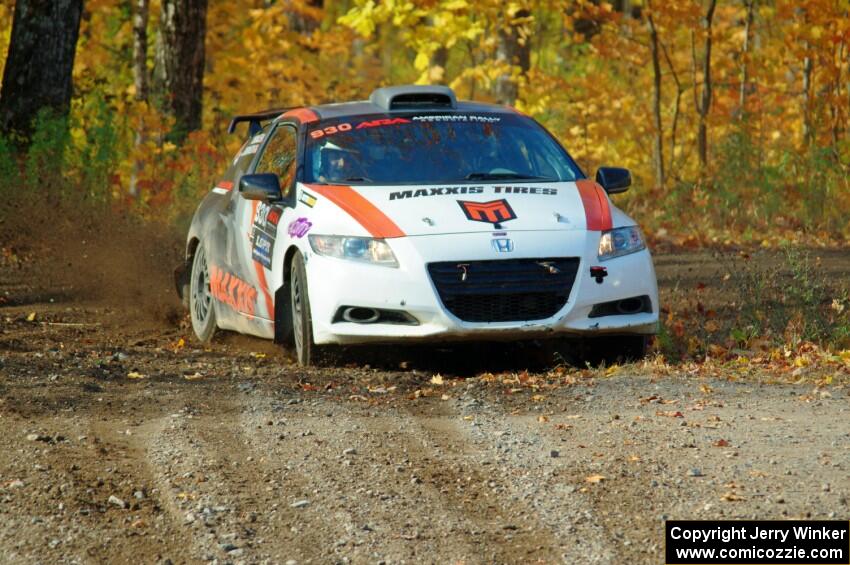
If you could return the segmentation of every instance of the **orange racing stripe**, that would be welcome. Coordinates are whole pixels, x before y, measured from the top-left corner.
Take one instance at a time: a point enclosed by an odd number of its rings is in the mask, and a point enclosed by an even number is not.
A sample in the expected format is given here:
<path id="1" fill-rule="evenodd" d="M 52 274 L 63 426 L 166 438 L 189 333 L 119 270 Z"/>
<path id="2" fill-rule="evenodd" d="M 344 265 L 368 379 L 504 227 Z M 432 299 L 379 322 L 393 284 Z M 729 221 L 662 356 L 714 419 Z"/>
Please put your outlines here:
<path id="1" fill-rule="evenodd" d="M 272 298 L 268 289 L 268 285 L 266 279 L 263 265 L 253 259 L 254 266 L 258 279 L 260 289 L 263 294 L 267 310 L 268 319 L 270 319 L 274 324 L 274 306 Z M 259 201 L 254 200 L 252 207 L 252 225 L 256 214 Z"/>
<path id="2" fill-rule="evenodd" d="M 587 229 L 593 231 L 603 231 L 612 229 L 612 218 L 609 201 L 603 188 L 595 182 L 587 179 L 576 180 L 576 184 L 585 210 Z"/>
<path id="3" fill-rule="evenodd" d="M 318 117 L 315 112 L 307 108 L 299 108 L 286 111 L 280 118 L 297 118 L 302 124 L 314 122 L 318 121 Z"/>
<path id="4" fill-rule="evenodd" d="M 350 186 L 334 185 L 314 185 L 305 185 L 334 203 L 359 223 L 375 238 L 393 238 L 402 237 L 406 235 L 391 219 L 367 199 L 361 195 Z"/>

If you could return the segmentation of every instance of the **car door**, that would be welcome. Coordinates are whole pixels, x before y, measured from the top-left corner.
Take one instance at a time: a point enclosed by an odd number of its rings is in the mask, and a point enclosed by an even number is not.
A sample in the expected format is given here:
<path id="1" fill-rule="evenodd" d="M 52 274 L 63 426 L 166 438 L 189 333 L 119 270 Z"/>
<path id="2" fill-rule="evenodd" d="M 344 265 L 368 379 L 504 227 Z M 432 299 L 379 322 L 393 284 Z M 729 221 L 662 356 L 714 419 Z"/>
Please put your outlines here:
<path id="1" fill-rule="evenodd" d="M 269 203 L 245 199 L 241 194 L 237 196 L 235 214 L 240 231 L 236 239 L 236 250 L 239 262 L 248 277 L 255 285 L 257 296 L 252 312 L 242 312 L 256 319 L 261 326 L 259 334 L 265 335 L 274 333 L 274 294 L 282 279 L 279 273 L 286 247 L 280 241 L 286 231 L 279 227 L 288 225 L 288 219 L 292 214 L 291 206 L 294 199 L 297 146 L 297 129 L 291 124 L 276 124 L 269 133 L 254 163 L 252 173 L 272 173 L 277 175 L 280 181 L 283 198 L 278 202 Z"/>

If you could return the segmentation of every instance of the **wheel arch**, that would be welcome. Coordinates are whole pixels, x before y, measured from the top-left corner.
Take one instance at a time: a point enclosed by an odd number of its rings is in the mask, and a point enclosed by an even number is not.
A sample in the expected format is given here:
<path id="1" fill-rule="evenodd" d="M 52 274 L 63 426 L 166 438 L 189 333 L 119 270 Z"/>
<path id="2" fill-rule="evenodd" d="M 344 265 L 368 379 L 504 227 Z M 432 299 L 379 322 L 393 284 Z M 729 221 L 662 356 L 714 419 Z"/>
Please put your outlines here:
<path id="1" fill-rule="evenodd" d="M 292 334 L 292 322 L 289 314 L 289 301 L 290 283 L 292 263 L 296 253 L 300 252 L 299 248 L 295 244 L 289 246 L 285 253 L 283 261 L 282 284 L 275 292 L 274 309 L 275 333 L 274 342 L 285 344 L 291 340 Z"/>
<path id="2" fill-rule="evenodd" d="M 186 308 L 189 307 L 188 287 L 190 282 L 190 276 L 195 254 L 200 243 L 199 237 L 191 237 L 187 243 L 186 252 L 183 262 L 176 267 L 174 271 L 174 279 L 175 285 L 178 295 Z"/>

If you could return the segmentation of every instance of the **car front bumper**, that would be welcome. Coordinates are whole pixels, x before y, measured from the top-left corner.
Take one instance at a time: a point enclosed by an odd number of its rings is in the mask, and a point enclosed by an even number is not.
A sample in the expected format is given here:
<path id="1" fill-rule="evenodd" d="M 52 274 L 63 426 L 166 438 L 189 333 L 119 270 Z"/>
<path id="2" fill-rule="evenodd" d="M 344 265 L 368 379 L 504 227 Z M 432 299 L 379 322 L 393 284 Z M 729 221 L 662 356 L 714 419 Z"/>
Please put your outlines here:
<path id="1" fill-rule="evenodd" d="M 388 240 L 401 266 L 392 268 L 308 254 L 307 269 L 314 337 L 316 344 L 345 344 L 412 341 L 507 340 L 565 335 L 655 334 L 658 326 L 658 291 L 652 260 L 648 250 L 602 262 L 596 259 L 600 232 L 572 231 L 509 232 L 507 236 L 514 242 L 514 252 L 500 254 L 492 245 L 493 234 L 485 233 L 411 237 Z M 580 261 L 577 274 L 566 304 L 552 317 L 540 320 L 484 323 L 463 321 L 445 309 L 427 269 L 429 262 L 466 261 L 553 257 L 578 257 Z M 405 312 L 417 320 L 417 325 L 391 323 L 360 323 L 340 321 L 337 313 L 345 306 Z M 593 305 L 638 296 L 649 296 L 653 311 L 589 318 Z M 590 276 L 590 266 L 606 266 L 609 275 L 600 283 Z"/>

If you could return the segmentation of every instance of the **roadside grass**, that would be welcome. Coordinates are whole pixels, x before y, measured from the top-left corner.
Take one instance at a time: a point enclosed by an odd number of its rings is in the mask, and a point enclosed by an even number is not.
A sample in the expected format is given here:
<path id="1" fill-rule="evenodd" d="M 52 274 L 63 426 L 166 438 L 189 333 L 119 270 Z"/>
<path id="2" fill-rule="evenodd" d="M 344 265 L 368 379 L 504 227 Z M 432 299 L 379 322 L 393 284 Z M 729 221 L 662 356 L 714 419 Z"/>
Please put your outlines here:
<path id="1" fill-rule="evenodd" d="M 776 251 L 760 250 L 752 252 L 715 252 L 716 274 L 704 282 L 688 283 L 678 280 L 662 289 L 662 311 L 660 329 L 655 348 L 656 354 L 661 360 L 704 372 L 727 370 L 729 375 L 739 377 L 754 373 L 784 381 L 805 379 L 826 382 L 837 377 L 843 382 L 850 382 L 850 277 L 841 265 L 836 272 L 827 270 L 822 259 L 811 251 L 789 246 Z"/>

